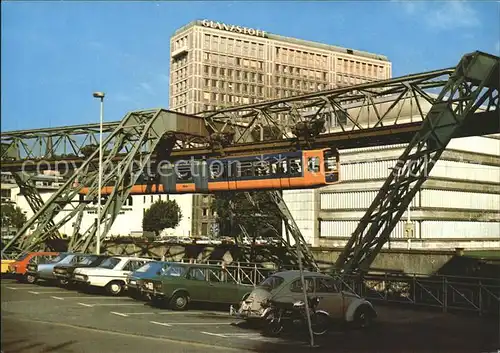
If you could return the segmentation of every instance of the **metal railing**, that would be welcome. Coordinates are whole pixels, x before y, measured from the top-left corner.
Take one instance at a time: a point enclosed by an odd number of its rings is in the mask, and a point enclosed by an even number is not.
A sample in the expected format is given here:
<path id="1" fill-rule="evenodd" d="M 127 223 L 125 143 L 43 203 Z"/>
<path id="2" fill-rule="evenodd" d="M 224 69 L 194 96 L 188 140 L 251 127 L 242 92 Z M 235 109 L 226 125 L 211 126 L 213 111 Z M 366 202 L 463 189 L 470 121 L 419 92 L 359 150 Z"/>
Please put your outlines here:
<path id="1" fill-rule="evenodd" d="M 480 315 L 487 315 L 500 316 L 500 279 L 450 276 L 437 275 L 426 277 L 415 275 L 401 275 L 385 273 L 386 274 L 367 274 L 361 277 L 346 275 L 339 279 L 343 289 L 351 291 L 371 301 L 379 301 L 419 306 L 440 308 L 443 312 L 456 311 L 474 312 Z"/>

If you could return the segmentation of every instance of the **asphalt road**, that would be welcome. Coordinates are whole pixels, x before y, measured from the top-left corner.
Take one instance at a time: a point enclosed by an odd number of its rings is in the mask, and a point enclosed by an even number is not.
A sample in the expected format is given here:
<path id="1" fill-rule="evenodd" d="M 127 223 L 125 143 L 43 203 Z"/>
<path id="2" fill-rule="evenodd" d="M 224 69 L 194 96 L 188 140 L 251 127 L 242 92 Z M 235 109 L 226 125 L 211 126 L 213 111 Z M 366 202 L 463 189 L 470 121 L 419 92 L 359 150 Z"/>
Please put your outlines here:
<path id="1" fill-rule="evenodd" d="M 307 334 L 303 337 L 265 338 L 257 331 L 237 325 L 235 319 L 228 316 L 227 312 L 197 308 L 184 312 L 178 312 L 155 308 L 127 297 L 110 297 L 101 293 L 89 294 L 46 285 L 21 284 L 11 280 L 2 280 L 1 286 L 2 334 L 2 351 L 6 353 L 77 352 L 108 353 L 166 352 L 170 353 L 199 352 L 319 352 L 442 352 L 465 353 L 496 352 L 500 347 L 499 321 L 447 314 L 378 307 L 379 319 L 374 327 L 368 330 L 337 330 L 316 342 L 320 347 L 309 348 Z"/>

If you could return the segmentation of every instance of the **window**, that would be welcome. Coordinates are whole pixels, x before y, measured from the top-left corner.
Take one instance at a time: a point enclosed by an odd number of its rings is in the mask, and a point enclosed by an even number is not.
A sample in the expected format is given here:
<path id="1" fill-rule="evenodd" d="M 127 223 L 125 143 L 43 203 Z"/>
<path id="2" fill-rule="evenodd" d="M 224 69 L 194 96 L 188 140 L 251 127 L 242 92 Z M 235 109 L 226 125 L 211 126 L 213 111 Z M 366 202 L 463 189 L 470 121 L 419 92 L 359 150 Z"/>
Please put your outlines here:
<path id="1" fill-rule="evenodd" d="M 316 292 L 319 293 L 334 293 L 338 292 L 335 282 L 336 281 L 332 278 L 322 278 L 318 277 L 317 279 L 316 277 Z"/>
<path id="2" fill-rule="evenodd" d="M 306 289 L 306 293 L 310 293 L 314 292 L 314 282 L 313 278 L 304 278 L 305 285 Z M 295 281 L 290 285 L 290 291 L 293 292 L 302 292 L 302 286 L 301 279 L 299 279 Z"/>
<path id="3" fill-rule="evenodd" d="M 118 258 L 109 258 L 104 261 L 97 267 L 109 269 L 113 269 L 120 261 L 120 259 Z"/>
<path id="4" fill-rule="evenodd" d="M 301 174 L 302 172 L 301 159 L 299 158 L 290 158 L 289 161 L 290 170 L 290 174 Z"/>
<path id="5" fill-rule="evenodd" d="M 205 281 L 205 276 L 204 271 L 198 268 L 191 268 L 188 273 L 186 277 L 187 279 L 201 281 Z"/>
<path id="6" fill-rule="evenodd" d="M 269 277 L 259 284 L 259 287 L 265 289 L 269 291 L 271 291 L 279 287 L 284 281 L 283 277 L 273 275 Z"/>
<path id="7" fill-rule="evenodd" d="M 180 277 L 184 275 L 186 268 L 182 266 L 178 266 L 172 265 L 174 266 L 169 266 L 164 273 L 165 276 L 176 277 Z"/>
<path id="8" fill-rule="evenodd" d="M 311 172 L 319 172 L 320 170 L 320 166 L 319 157 L 309 157 L 308 160 L 308 171 Z"/>
<path id="9" fill-rule="evenodd" d="M 337 159 L 333 152 L 331 151 L 325 151 L 324 154 L 324 160 L 325 168 L 325 172 L 333 172 L 337 171 Z"/>

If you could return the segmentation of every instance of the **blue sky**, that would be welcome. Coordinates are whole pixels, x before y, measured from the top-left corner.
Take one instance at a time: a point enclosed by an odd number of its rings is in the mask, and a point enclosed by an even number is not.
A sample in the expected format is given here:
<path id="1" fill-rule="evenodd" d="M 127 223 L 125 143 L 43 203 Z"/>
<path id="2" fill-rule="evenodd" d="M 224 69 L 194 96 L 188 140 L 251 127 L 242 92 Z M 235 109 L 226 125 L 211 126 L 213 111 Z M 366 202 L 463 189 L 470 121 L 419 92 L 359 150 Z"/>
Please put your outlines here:
<path id="1" fill-rule="evenodd" d="M 388 55 L 393 64 L 393 76 L 455 66 L 464 53 L 479 50 L 500 55 L 500 4 L 492 2 L 416 2 L 402 1 L 374 2 L 266 2 L 262 1 L 246 2 L 118 2 L 22 2 L 2 2 L 2 24 L 1 99 L 2 131 L 99 122 L 99 102 L 91 97 L 94 90 L 106 91 L 105 110 L 105 121 L 120 120 L 128 111 L 168 106 L 169 37 L 179 27 L 196 19 L 208 19 L 260 29 L 273 33 Z"/>

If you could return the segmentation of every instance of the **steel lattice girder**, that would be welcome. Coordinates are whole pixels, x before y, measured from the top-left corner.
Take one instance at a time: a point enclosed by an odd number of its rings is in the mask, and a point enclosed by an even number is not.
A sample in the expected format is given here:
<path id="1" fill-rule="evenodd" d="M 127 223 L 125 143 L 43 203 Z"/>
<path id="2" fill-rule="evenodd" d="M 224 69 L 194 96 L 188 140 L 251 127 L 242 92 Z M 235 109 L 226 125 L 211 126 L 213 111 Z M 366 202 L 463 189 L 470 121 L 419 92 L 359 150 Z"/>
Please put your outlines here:
<path id="1" fill-rule="evenodd" d="M 360 222 L 337 261 L 336 268 L 344 273 L 360 271 L 367 271 L 383 245 L 387 242 L 392 231 L 412 200 L 414 196 L 426 179 L 456 131 L 468 121 L 474 120 L 474 113 L 483 108 L 498 119 L 500 111 L 499 106 L 499 76 L 500 58 L 480 52 L 476 52 L 463 57 L 450 79 L 431 108 L 420 130 L 409 144 L 399 159 L 383 186 Z"/>
<path id="2" fill-rule="evenodd" d="M 391 126 L 404 126 L 409 123 L 402 120 L 402 110 L 413 98 L 414 102 L 412 123 L 420 123 L 425 117 L 425 113 L 421 108 L 422 103 L 434 101 L 432 91 L 444 86 L 453 70 L 449 68 L 408 76 L 303 95 L 213 111 L 200 113 L 198 119 L 204 119 L 207 129 L 212 135 L 210 141 L 201 141 L 195 136 L 190 140 L 188 135 L 184 135 L 184 141 L 174 148 L 172 156 L 183 155 L 199 156 L 212 154 L 219 143 L 225 152 L 231 154 L 230 147 L 262 140 L 255 137 L 252 132 L 259 134 L 265 129 L 264 139 L 279 143 L 288 138 L 288 143 L 279 148 L 291 148 L 297 144 L 297 140 L 292 132 L 292 127 L 305 141 L 311 137 L 302 135 L 300 127 L 310 127 L 328 132 L 353 132 Z M 57 160 L 82 163 L 86 159 L 81 150 L 88 144 L 97 144 L 98 125 L 93 125 L 7 132 L 1 134 L 3 169 L 22 167 L 19 163 L 10 163 L 6 157 L 22 162 L 42 160 L 46 161 Z M 105 135 L 110 134 L 121 122 L 116 122 L 105 125 Z M 261 150 L 262 142 L 248 147 L 247 150 Z M 79 158 L 60 158 L 70 153 Z M 127 151 L 122 151 L 116 158 L 124 158 Z M 26 170 L 30 163 L 26 163 L 22 169 Z M 195 116 L 177 113 L 190 118 Z M 337 136 L 332 135 L 332 141 Z"/>
<path id="3" fill-rule="evenodd" d="M 235 137 L 233 143 L 243 142 L 248 135 L 255 129 L 265 128 L 275 138 L 279 139 L 297 136 L 308 138 L 311 131 L 318 130 L 325 133 L 328 129 L 336 131 L 353 131 L 400 124 L 401 109 L 404 100 L 415 99 L 416 108 L 414 121 L 422 121 L 425 116 L 421 106 L 423 101 L 433 102 L 432 90 L 444 86 L 454 69 L 439 70 L 381 81 L 340 88 L 292 97 L 279 99 L 214 111 L 200 113 L 206 118 L 207 123 L 214 131 L 233 133 Z M 216 124 L 222 125 L 222 129 L 217 129 Z M 366 118 L 367 115 L 375 118 Z"/>
<path id="4" fill-rule="evenodd" d="M 37 189 L 30 178 L 25 173 L 17 172 L 12 173 L 12 174 L 17 184 L 20 188 L 20 194 L 24 195 L 28 203 L 34 214 L 43 206 L 44 202 Z M 47 224 L 45 231 L 48 239 L 55 238 L 61 237 L 57 228 L 53 231 L 49 231 L 56 225 L 52 219 L 48 219 L 41 222 L 43 224 Z M 27 240 L 26 238 L 21 240 L 19 247 L 23 248 Z"/>
<path id="5" fill-rule="evenodd" d="M 103 236 L 107 233 L 128 195 L 131 188 L 147 168 L 152 153 L 160 149 L 164 155 L 175 144 L 177 137 L 183 135 L 175 125 L 177 113 L 161 110 L 155 110 L 141 111 L 129 113 L 115 129 L 103 142 L 103 149 L 108 151 L 103 160 L 103 170 L 102 185 L 114 186 L 113 191 L 102 208 L 101 223 L 104 227 Z M 78 215 L 78 220 L 75 225 L 70 250 L 76 250 L 85 251 L 96 238 L 96 224 L 92 224 L 89 228 L 80 233 L 80 222 L 87 204 L 94 201 L 98 193 L 98 166 L 96 159 L 100 150 L 95 150 L 83 164 L 69 176 L 64 184 L 35 214 L 3 249 L 4 252 L 13 244 L 31 227 L 38 221 L 37 229 L 23 242 L 23 250 L 28 251 L 34 249 L 47 239 L 48 235 Z M 82 203 L 77 201 L 79 193 L 84 186 L 89 186 L 89 192 Z M 127 150 L 127 156 L 116 163 L 113 158 L 122 151 Z M 49 224 L 66 207 L 70 207 L 54 225 Z M 200 128 L 199 141 L 205 140 L 204 131 Z M 193 136 L 193 132 L 185 135 Z M 79 202 L 74 207 L 73 202 Z"/>

